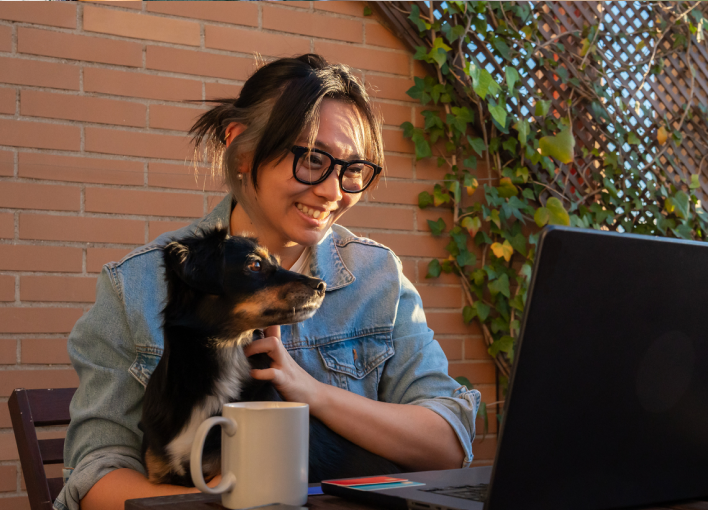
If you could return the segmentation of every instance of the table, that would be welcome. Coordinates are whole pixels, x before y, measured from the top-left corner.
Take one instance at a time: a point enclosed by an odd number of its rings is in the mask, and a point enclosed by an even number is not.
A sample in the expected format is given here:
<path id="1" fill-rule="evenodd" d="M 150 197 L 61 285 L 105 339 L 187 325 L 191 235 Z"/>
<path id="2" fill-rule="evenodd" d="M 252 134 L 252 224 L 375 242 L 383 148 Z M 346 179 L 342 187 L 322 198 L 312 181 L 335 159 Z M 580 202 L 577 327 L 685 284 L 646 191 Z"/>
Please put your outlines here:
<path id="1" fill-rule="evenodd" d="M 225 510 L 220 503 L 222 497 L 218 495 L 194 494 L 187 495 L 147 498 L 130 500 L 126 502 L 125 510 L 146 510 L 150 509 L 161 510 Z M 353 502 L 329 495 L 309 496 L 306 507 L 311 510 L 368 510 L 374 507 Z M 653 507 L 645 510 L 708 510 L 708 501 L 697 501 L 659 507 Z"/>

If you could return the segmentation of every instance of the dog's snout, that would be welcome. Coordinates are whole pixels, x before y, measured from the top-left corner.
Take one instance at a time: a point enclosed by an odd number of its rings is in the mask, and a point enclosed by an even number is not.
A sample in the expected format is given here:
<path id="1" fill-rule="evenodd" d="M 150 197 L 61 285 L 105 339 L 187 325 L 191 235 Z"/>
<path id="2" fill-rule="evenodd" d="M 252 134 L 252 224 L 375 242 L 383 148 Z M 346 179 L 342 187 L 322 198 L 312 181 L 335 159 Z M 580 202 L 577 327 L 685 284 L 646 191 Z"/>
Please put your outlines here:
<path id="1" fill-rule="evenodd" d="M 324 281 L 320 281 L 322 282 L 319 282 L 316 288 L 319 292 L 324 292 L 326 289 L 326 284 Z"/>
<path id="2" fill-rule="evenodd" d="M 326 283 L 323 281 L 319 279 L 315 278 L 308 278 L 307 281 L 308 286 L 309 286 L 314 290 L 316 290 L 323 293 L 326 288 Z"/>

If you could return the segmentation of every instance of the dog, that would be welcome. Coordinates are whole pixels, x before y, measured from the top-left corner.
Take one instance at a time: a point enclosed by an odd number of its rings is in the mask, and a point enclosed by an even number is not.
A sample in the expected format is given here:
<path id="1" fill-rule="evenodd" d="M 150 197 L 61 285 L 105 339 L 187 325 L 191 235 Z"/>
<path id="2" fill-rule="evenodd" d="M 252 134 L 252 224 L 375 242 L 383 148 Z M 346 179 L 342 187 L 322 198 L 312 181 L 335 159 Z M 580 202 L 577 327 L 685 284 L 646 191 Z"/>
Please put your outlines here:
<path id="1" fill-rule="evenodd" d="M 189 465 L 191 447 L 198 426 L 209 417 L 221 414 L 222 405 L 229 402 L 283 400 L 270 381 L 257 381 L 249 375 L 252 368 L 269 368 L 271 359 L 264 353 L 246 358 L 242 348 L 263 335 L 261 330 L 269 326 L 290 324 L 302 321 L 314 315 L 324 300 L 326 285 L 324 281 L 283 269 L 276 258 L 258 244 L 255 238 L 228 235 L 228 229 L 219 227 L 194 234 L 168 244 L 163 250 L 167 295 L 163 312 L 164 352 L 148 383 L 144 398 L 140 428 L 143 432 L 142 457 L 150 482 L 192 486 Z M 316 418 L 310 417 L 310 483 L 329 478 L 401 472 L 398 466 L 350 442 L 332 431 Z M 203 471 L 207 481 L 220 473 L 221 435 L 218 427 L 211 430 L 206 439 L 203 456 Z"/>

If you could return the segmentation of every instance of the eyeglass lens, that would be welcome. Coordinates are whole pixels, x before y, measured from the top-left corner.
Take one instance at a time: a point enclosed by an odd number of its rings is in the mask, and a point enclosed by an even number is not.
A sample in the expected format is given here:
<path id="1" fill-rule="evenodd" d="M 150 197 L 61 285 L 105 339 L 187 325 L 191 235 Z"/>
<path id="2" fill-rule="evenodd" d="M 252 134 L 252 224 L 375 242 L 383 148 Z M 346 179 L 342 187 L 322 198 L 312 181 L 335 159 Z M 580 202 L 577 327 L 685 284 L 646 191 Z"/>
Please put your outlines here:
<path id="1" fill-rule="evenodd" d="M 314 183 L 321 179 L 332 164 L 332 159 L 324 154 L 313 152 L 307 152 L 300 157 L 297 163 L 296 170 L 297 178 L 303 182 Z M 373 166 L 363 163 L 356 162 L 347 166 L 341 181 L 343 190 L 353 192 L 359 191 L 365 188 L 374 177 L 375 171 Z"/>

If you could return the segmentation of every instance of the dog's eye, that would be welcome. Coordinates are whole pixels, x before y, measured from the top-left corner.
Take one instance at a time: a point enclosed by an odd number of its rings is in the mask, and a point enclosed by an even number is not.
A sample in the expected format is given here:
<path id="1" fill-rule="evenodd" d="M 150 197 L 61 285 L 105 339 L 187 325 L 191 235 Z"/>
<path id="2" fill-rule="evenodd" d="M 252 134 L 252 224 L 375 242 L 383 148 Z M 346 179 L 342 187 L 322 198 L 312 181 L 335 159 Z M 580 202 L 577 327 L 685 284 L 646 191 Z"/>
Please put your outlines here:
<path id="1" fill-rule="evenodd" d="M 253 261 L 248 264 L 248 269 L 254 272 L 259 272 L 261 269 L 261 262 L 256 260 L 257 261 Z"/>

